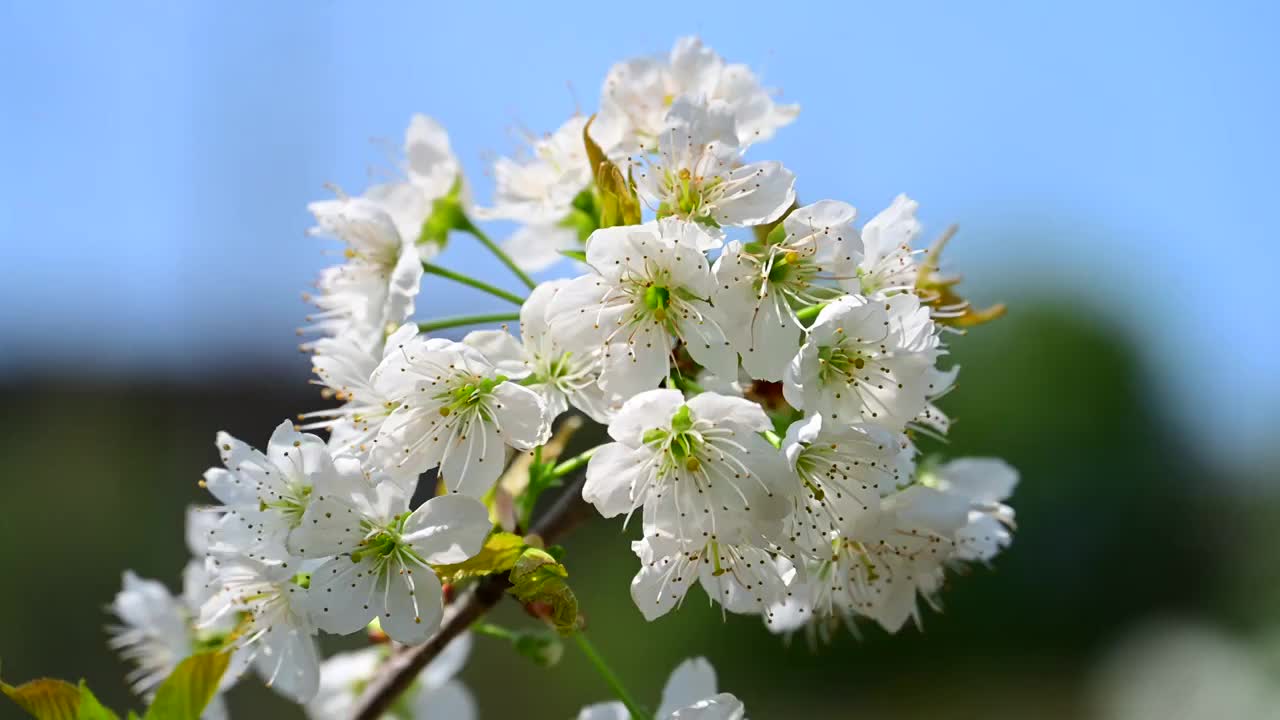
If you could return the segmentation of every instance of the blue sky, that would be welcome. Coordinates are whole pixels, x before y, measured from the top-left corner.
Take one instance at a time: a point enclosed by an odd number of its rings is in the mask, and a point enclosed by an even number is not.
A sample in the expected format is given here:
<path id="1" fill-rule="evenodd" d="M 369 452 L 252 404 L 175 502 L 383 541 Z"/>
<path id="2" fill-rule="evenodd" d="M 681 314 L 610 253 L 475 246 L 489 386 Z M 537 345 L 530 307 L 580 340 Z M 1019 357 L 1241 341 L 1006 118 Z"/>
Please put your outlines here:
<path id="1" fill-rule="evenodd" d="M 1269 231 L 1280 162 L 1277 6 L 1261 3 L 843 3 L 796 4 L 704 3 L 475 4 L 433 9 L 430 3 L 35 3 L 0 1 L 0 97 L 0 231 L 7 261 L 0 265 L 0 368 L 56 365 L 105 372 L 143 370 L 177 375 L 289 356 L 304 308 L 297 297 L 325 261 L 322 242 L 305 237 L 307 201 L 323 196 L 326 181 L 358 191 L 387 160 L 376 138 L 395 144 L 412 112 L 430 113 L 446 125 L 480 199 L 489 198 L 488 159 L 518 148 L 521 129 L 552 130 L 576 109 L 592 110 L 607 66 L 628 55 L 666 51 L 677 36 L 696 32 L 730 60 L 747 62 L 803 109 L 800 120 L 751 156 L 781 159 L 798 174 L 800 197 L 850 200 L 868 217 L 903 190 L 918 199 L 929 230 L 959 221 L 962 230 L 950 256 L 985 300 L 1019 288 L 1058 287 L 1081 299 L 1081 311 L 1113 317 L 1142 341 L 1163 382 L 1157 401 L 1178 408 L 1190 429 L 1211 434 L 1227 450 L 1253 445 L 1280 421 L 1280 377 L 1271 287 L 1280 255 Z M 505 281 L 498 266 L 460 237 L 441 259 Z M 441 315 L 488 301 L 450 292 L 424 296 L 419 309 Z"/>

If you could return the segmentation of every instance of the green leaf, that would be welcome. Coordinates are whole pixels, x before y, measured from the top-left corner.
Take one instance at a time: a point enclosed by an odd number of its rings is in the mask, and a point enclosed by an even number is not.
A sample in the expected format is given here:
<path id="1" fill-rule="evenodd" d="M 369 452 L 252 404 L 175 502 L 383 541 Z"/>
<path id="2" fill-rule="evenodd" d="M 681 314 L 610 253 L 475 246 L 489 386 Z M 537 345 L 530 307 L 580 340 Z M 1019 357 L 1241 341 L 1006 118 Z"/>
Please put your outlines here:
<path id="1" fill-rule="evenodd" d="M 490 535 L 480 553 L 460 563 L 434 566 L 434 570 L 444 583 L 456 583 L 464 579 L 480 577 L 513 569 L 527 544 L 521 536 L 507 532 L 495 532 Z"/>
<path id="2" fill-rule="evenodd" d="M 143 720 L 199 720 L 200 715 L 217 691 L 221 679 L 230 661 L 231 654 L 227 652 L 195 654 L 182 661 L 173 672 L 158 688 L 153 703 L 144 715 Z"/>
<path id="3" fill-rule="evenodd" d="M 560 250 L 559 253 L 565 256 L 585 263 L 587 259 L 585 252 L 576 250 Z"/>
<path id="4" fill-rule="evenodd" d="M 0 690 L 29 714 L 39 720 L 77 720 L 77 714 L 80 703 L 81 693 L 78 687 L 65 681 L 47 678 L 39 678 L 16 687 L 0 682 Z"/>
<path id="5" fill-rule="evenodd" d="M 101 704 L 82 680 L 79 687 L 79 704 L 77 720 L 118 720 L 118 716 L 112 711 Z"/>
<path id="6" fill-rule="evenodd" d="M 548 552 L 535 548 L 526 548 L 510 572 L 511 587 L 508 591 L 563 635 L 570 634 L 581 628 L 576 597 L 566 581 L 568 570 Z"/>
<path id="7" fill-rule="evenodd" d="M 638 196 L 635 191 L 634 179 L 630 175 L 624 176 L 621 171 L 605 154 L 590 136 L 590 128 L 595 119 L 594 115 L 584 126 L 583 138 L 594 181 L 599 193 L 599 220 L 598 227 L 605 228 L 614 226 L 639 224 L 641 217 L 641 210 Z"/>

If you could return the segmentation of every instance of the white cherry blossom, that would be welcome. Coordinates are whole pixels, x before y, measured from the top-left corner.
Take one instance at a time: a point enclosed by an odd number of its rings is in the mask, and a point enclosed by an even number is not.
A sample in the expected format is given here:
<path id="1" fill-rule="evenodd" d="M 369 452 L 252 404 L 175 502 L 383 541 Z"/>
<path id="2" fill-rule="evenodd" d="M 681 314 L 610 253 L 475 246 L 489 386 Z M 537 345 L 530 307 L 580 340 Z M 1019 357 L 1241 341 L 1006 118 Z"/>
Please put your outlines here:
<path id="1" fill-rule="evenodd" d="M 454 677 L 465 663 L 471 649 L 471 635 L 462 633 L 431 660 L 396 703 L 396 717 L 406 720 L 473 720 L 479 715 L 473 695 L 462 682 Z M 353 716 L 357 700 L 364 689 L 380 670 L 389 656 L 389 648 L 383 646 L 335 654 L 321 664 L 319 690 L 316 697 L 304 707 L 310 720 L 347 720 Z"/>
<path id="2" fill-rule="evenodd" d="M 742 720 L 745 716 L 745 707 L 733 694 L 718 692 L 715 670 L 707 660 L 699 657 L 685 660 L 672 672 L 664 687 L 660 705 L 654 720 Z M 631 714 L 621 702 L 608 702 L 587 706 L 580 711 L 577 720 L 629 720 Z"/>
<path id="3" fill-rule="evenodd" d="M 386 328 L 397 326 L 412 315 L 423 272 L 421 263 L 440 249 L 437 241 L 420 242 L 424 225 L 436 201 L 450 193 L 459 181 L 459 165 L 451 150 L 447 134 L 432 118 L 415 114 L 406 133 L 398 179 L 370 187 L 363 196 L 353 197 L 338 189 L 334 199 L 310 203 L 308 207 L 318 223 L 311 233 L 336 237 L 344 243 L 344 264 L 321 271 L 315 296 L 309 298 L 320 311 L 307 319 L 316 330 L 335 337 L 353 333 L 370 346 L 380 341 Z"/>
<path id="4" fill-rule="evenodd" d="M 912 244 L 921 232 L 921 225 L 915 215 L 919 204 L 905 195 L 898 195 L 889 207 L 864 224 L 861 234 L 865 253 L 856 270 L 856 276 L 848 277 L 843 284 L 849 292 L 876 297 L 889 293 L 914 290 L 919 270 Z"/>
<path id="5" fill-rule="evenodd" d="M 412 315 L 423 272 L 421 255 L 414 238 L 402 238 L 393 218 L 383 206 L 367 198 L 340 196 L 334 200 L 312 203 L 309 207 L 319 223 L 314 233 L 334 236 L 345 243 L 344 264 L 323 269 L 316 284 L 317 294 L 307 297 L 320 311 L 307 317 L 312 329 L 332 336 L 352 335 L 368 346 L 378 342 L 387 326 L 396 326 Z"/>
<path id="6" fill-rule="evenodd" d="M 660 531 L 649 532 L 643 540 L 632 542 L 632 549 L 641 562 L 641 568 L 631 582 L 631 596 L 646 620 L 652 621 L 679 606 L 692 584 L 699 581 L 705 593 L 726 611 L 738 613 L 769 613 L 771 608 L 784 601 L 787 591 L 782 571 L 775 560 L 777 549 L 766 535 L 777 535 L 781 527 L 777 521 L 765 523 L 757 521 L 756 530 L 738 529 L 718 532 L 714 541 L 703 535 L 679 537 Z"/>
<path id="7" fill-rule="evenodd" d="M 927 403 L 911 424 L 913 428 L 925 434 L 931 434 L 935 436 L 945 436 L 949 430 L 952 422 L 949 416 L 934 403 L 954 388 L 960 367 L 956 365 L 944 371 L 934 367 L 929 369 L 924 375 Z"/>
<path id="8" fill-rule="evenodd" d="M 587 248 L 587 263 L 593 270 L 561 287 L 548 306 L 549 329 L 559 346 L 580 356 L 600 352 L 602 363 L 600 386 L 607 394 L 625 397 L 653 388 L 669 376 L 676 340 L 681 340 L 694 360 L 720 376 L 736 375 L 737 355 L 726 338 L 721 313 L 710 302 L 715 283 L 703 251 L 719 245 L 701 226 L 674 219 L 665 219 L 638 226 L 622 226 L 595 231 Z"/>
<path id="9" fill-rule="evenodd" d="M 820 413 L 837 422 L 870 422 L 900 430 L 927 407 L 929 373 L 942 349 L 927 306 L 922 306 L 915 295 L 904 293 L 876 300 L 853 295 L 844 296 L 824 307 L 810 328 L 806 342 L 787 367 L 783 385 L 786 399 L 795 408 Z"/>
<path id="10" fill-rule="evenodd" d="M 210 533 L 210 551 L 222 554 L 242 553 L 248 558 L 272 562 L 288 561 L 284 548 L 287 535 L 298 527 L 309 504 L 317 496 L 350 494 L 368 484 L 359 461 L 352 457 L 333 457 L 325 442 L 315 435 L 298 432 L 288 420 L 274 430 L 264 454 L 222 431 L 217 435 L 217 445 L 225 467 L 208 469 L 202 483 L 222 503 L 226 513 Z"/>
<path id="11" fill-rule="evenodd" d="M 720 101 L 705 102 L 680 99 L 673 104 L 660 134 L 658 153 L 634 171 L 637 189 L 641 196 L 656 209 L 659 217 L 670 215 L 716 228 L 723 226 L 748 226 L 770 223 L 782 215 L 795 201 L 794 175 L 779 162 L 773 161 L 744 164 L 742 160 L 743 147 L 738 143 L 731 108 Z"/>
<path id="12" fill-rule="evenodd" d="M 344 402 L 341 406 L 302 414 L 298 418 L 305 423 L 299 426 L 300 430 L 326 429 L 330 432 L 329 447 L 334 454 L 350 454 L 362 458 L 366 457 L 383 423 L 397 406 L 375 387 L 372 381 L 373 372 L 384 359 L 389 348 L 393 350 L 417 335 L 417 328 L 411 324 L 404 324 L 384 342 L 370 348 L 354 337 L 321 338 L 313 346 L 312 366 L 317 379 L 312 382 L 325 387 L 324 395 Z"/>
<path id="13" fill-rule="evenodd" d="M 182 660 L 201 650 L 219 648 L 235 628 L 238 619 L 230 616 L 208 627 L 196 627 L 201 604 L 207 595 L 209 581 L 202 561 L 192 560 L 184 574 L 183 594 L 176 597 L 159 581 L 140 578 L 131 571 L 124 572 L 122 586 L 109 608 L 120 622 L 107 628 L 111 635 L 109 645 L 134 666 L 126 678 L 135 692 L 149 700 L 156 688 L 168 677 Z M 248 657 L 244 652 L 236 652 L 220 683 L 220 692 L 233 686 L 244 670 Z M 224 718 L 226 713 L 220 696 L 215 696 L 201 716 L 207 720 Z"/>
<path id="14" fill-rule="evenodd" d="M 355 494 L 317 497 L 308 508 L 298 529 L 290 535 L 289 550 L 300 558 L 334 556 L 312 572 L 310 584 L 313 617 L 321 630 L 345 635 L 363 629 L 375 616 L 388 636 L 407 645 L 423 642 L 438 628 L 443 612 L 441 583 L 430 565 L 462 562 L 480 551 L 491 528 L 486 507 L 475 499 L 458 495 L 434 497 L 410 513 L 408 494 L 395 483 L 383 482 Z"/>
<path id="15" fill-rule="evenodd" d="M 608 396 L 598 384 L 601 368 L 601 354 L 597 349 L 577 353 L 563 349 L 551 332 L 548 314 L 553 298 L 571 281 L 557 280 L 540 284 L 534 289 L 521 307 L 520 316 L 521 341 L 517 341 L 506 329 L 473 331 L 462 341 L 478 350 L 509 377 L 524 377 L 523 385 L 539 393 L 546 404 L 549 416 L 555 418 L 573 406 L 598 422 L 607 423 L 621 403 L 620 398 Z"/>
<path id="16" fill-rule="evenodd" d="M 678 39 L 668 58 L 639 57 L 616 64 L 608 73 L 601 92 L 601 106 L 598 118 L 592 127 L 593 138 L 605 148 L 630 152 L 655 149 L 668 109 L 680 98 L 716 100 L 724 102 L 731 110 L 736 127 L 736 139 L 744 146 L 771 138 L 777 129 L 792 122 L 799 113 L 799 105 L 779 105 L 747 65 L 727 63 L 711 49 L 704 46 L 699 38 L 690 36 Z"/>
<path id="17" fill-rule="evenodd" d="M 394 476 L 416 475 L 438 466 L 440 479 L 450 491 L 480 497 L 494 484 L 504 464 L 507 445 L 524 451 L 546 442 L 550 435 L 552 419 L 540 394 L 511 381 L 521 376 L 508 376 L 476 349 L 460 342 L 436 338 L 430 339 L 407 332 L 393 345 L 389 344 L 384 360 L 372 375 L 374 388 L 396 406 L 381 426 L 369 455 L 372 466 Z"/>
<path id="18" fill-rule="evenodd" d="M 857 210 L 844 203 L 826 200 L 794 210 L 783 222 L 781 233 L 775 242 L 729 243 L 714 266 L 717 288 L 715 302 L 726 316 L 729 338 L 742 357 L 743 366 L 753 378 L 772 381 L 781 380 L 788 364 L 798 349 L 803 328 L 795 313 L 798 308 L 828 301 L 834 281 L 854 276 L 862 254 L 862 245 L 853 223 Z"/>
<path id="19" fill-rule="evenodd" d="M 306 703 L 317 693 L 319 677 L 319 656 L 315 638 L 316 630 L 311 617 L 308 590 L 296 581 L 294 570 L 280 565 L 269 565 L 241 556 L 211 559 L 215 566 L 217 590 L 201 607 L 200 626 L 214 626 L 231 618 L 247 617 L 238 646 L 252 658 L 253 665 L 267 685 L 295 702 Z"/>
<path id="20" fill-rule="evenodd" d="M 838 423 L 824 420 L 822 415 L 816 413 L 789 426 L 782 448 L 793 472 L 802 486 L 795 495 L 795 509 L 787 521 L 787 537 L 803 552 L 819 558 L 830 555 L 831 543 L 839 536 L 855 533 L 860 524 L 874 519 L 880 509 L 880 497 L 910 482 L 914 468 L 911 457 L 914 451 L 907 449 L 895 434 L 875 425 Z"/>
<path id="21" fill-rule="evenodd" d="M 965 525 L 968 511 L 966 500 L 920 485 L 914 485 L 885 497 L 873 522 L 863 522 L 856 533 L 839 537 L 829 557 L 806 564 L 788 578 L 791 594 L 785 626 L 792 629 L 806 620 L 817 625 L 818 634 L 825 636 L 831 624 L 851 625 L 859 615 L 875 621 L 890 632 L 898 632 L 910 619 L 919 624 L 918 595 L 931 602 L 943 581 L 946 564 L 954 558 L 956 532 Z M 775 607 L 775 617 L 783 614 Z"/>
<path id="22" fill-rule="evenodd" d="M 416 245 L 423 259 L 427 259 L 441 249 L 437 242 L 423 240 L 422 235 L 424 222 L 433 209 L 435 201 L 451 193 L 457 188 L 460 201 L 464 207 L 470 206 L 470 199 L 461 172 L 461 167 L 452 150 L 447 132 L 435 119 L 415 113 L 406 131 L 401 156 L 396 159 L 397 166 L 395 176 L 390 181 L 372 186 L 366 190 L 364 197 L 374 202 L 391 216 L 399 234 L 405 243 Z"/>
<path id="23" fill-rule="evenodd" d="M 1004 503 L 1012 494 L 1019 480 L 1018 472 L 1006 462 L 996 458 L 961 458 L 936 466 L 923 473 L 920 482 L 945 493 L 966 499 L 970 506 L 966 525 L 956 532 L 956 555 L 963 560 L 989 562 L 1013 541 L 1010 531 L 1014 524 L 1014 510 Z"/>
<path id="24" fill-rule="evenodd" d="M 677 538 L 703 541 L 731 540 L 736 532 L 757 533 L 770 522 L 780 520 L 788 511 L 788 470 L 780 453 L 758 434 L 772 427 L 760 406 L 740 398 L 703 393 L 686 401 L 680 391 L 659 389 L 640 393 L 626 402 L 608 427 L 613 442 L 600 447 L 590 460 L 582 496 L 605 517 L 627 515 L 642 507 L 647 535 L 649 527 Z"/>
<path id="25" fill-rule="evenodd" d="M 532 272 L 544 269 L 564 258 L 559 251 L 578 247 L 578 235 L 570 217 L 576 210 L 574 201 L 591 186 L 592 172 L 585 149 L 584 130 L 588 118 L 576 114 L 553 133 L 532 143 L 532 157 L 523 161 L 502 157 L 494 164 L 495 196 L 493 207 L 476 211 L 480 218 L 512 220 L 522 224 L 503 246 L 522 269 Z"/>

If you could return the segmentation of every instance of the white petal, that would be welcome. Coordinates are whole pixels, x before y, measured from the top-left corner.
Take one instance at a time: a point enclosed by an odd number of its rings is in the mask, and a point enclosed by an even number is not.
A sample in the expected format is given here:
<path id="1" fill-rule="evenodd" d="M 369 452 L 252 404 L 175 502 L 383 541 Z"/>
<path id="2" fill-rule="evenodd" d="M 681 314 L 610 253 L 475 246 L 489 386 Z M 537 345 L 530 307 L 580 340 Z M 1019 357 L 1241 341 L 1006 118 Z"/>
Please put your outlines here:
<path id="1" fill-rule="evenodd" d="M 628 305 L 602 309 L 600 304 L 613 285 L 608 284 L 598 274 L 592 273 L 574 278 L 561 287 L 548 305 L 547 316 L 553 338 L 562 349 L 586 356 L 595 351 L 601 344 L 608 331 L 614 327 L 622 313 L 628 312 Z"/>
<path id="2" fill-rule="evenodd" d="M 641 560 L 642 566 L 631 582 L 631 594 L 634 602 L 646 620 L 651 621 L 669 612 L 679 604 L 692 584 L 698 579 L 696 570 L 689 566 L 680 553 L 679 544 L 670 538 L 647 538 L 632 543 L 633 550 Z"/>
<path id="3" fill-rule="evenodd" d="M 730 377 L 736 374 L 738 365 L 738 354 L 726 338 L 723 328 L 725 322 L 717 310 L 705 302 L 694 301 L 686 303 L 696 315 L 681 320 L 678 327 L 687 349 L 694 360 L 715 374 L 722 377 Z"/>
<path id="4" fill-rule="evenodd" d="M 631 720 L 631 714 L 621 702 L 614 701 L 594 704 L 582 708 L 575 720 Z"/>
<path id="5" fill-rule="evenodd" d="M 531 370 L 525 350 L 517 339 L 505 330 L 480 330 L 468 333 L 463 339 L 464 343 L 477 350 L 505 376 L 515 379 L 527 377 Z"/>
<path id="6" fill-rule="evenodd" d="M 327 561 L 312 573 L 308 594 L 316 625 L 326 632 L 343 635 L 361 631 L 374 616 L 378 606 L 372 599 L 380 596 L 382 589 L 376 585 L 377 578 L 374 559 L 366 557 L 357 564 L 350 557 L 342 556 Z"/>
<path id="7" fill-rule="evenodd" d="M 783 377 L 786 367 L 800 347 L 802 329 L 787 302 L 771 284 L 764 288 L 764 296 L 756 298 L 752 306 L 754 311 L 748 322 L 749 340 L 742 354 L 743 366 L 753 378 L 776 382 Z"/>
<path id="8" fill-rule="evenodd" d="M 286 420 L 276 427 L 268 443 L 267 455 L 271 462 L 292 481 L 299 482 L 309 486 L 312 484 L 309 476 L 315 472 L 333 472 L 332 459 L 324 441 L 316 435 L 298 432 L 291 420 Z"/>
<path id="9" fill-rule="evenodd" d="M 670 54 L 670 70 L 672 79 L 683 95 L 698 97 L 710 96 L 714 92 L 725 62 L 713 50 L 702 45 L 701 40 L 695 36 L 686 36 L 677 40 Z"/>
<path id="10" fill-rule="evenodd" d="M 431 718 L 438 718 L 452 720 L 475 720 L 478 716 L 478 710 L 474 697 L 464 684 L 456 680 L 451 680 L 434 689 L 423 688 L 410 698 L 409 706 L 412 710 L 412 717 L 416 720 L 425 720 Z"/>
<path id="11" fill-rule="evenodd" d="M 771 161 L 751 164 L 736 168 L 727 175 L 724 187 L 725 195 L 714 202 L 713 217 L 722 225 L 758 225 L 770 223 L 780 217 L 795 201 L 794 187 L 795 176 L 779 162 Z"/>
<path id="12" fill-rule="evenodd" d="M 440 464 L 439 479 L 451 491 L 478 498 L 483 496 L 494 484 L 501 472 L 505 460 L 506 448 L 496 425 L 474 416 L 462 426 L 455 429 L 452 435 L 443 439 L 443 458 Z"/>
<path id="13" fill-rule="evenodd" d="M 255 666 L 260 674 L 272 689 L 298 703 L 306 703 L 314 697 L 319 686 L 319 656 L 314 638 L 296 628 L 278 625 L 271 627 L 259 641 L 263 645 L 255 660 Z"/>
<path id="14" fill-rule="evenodd" d="M 550 438 L 552 419 L 542 398 L 534 391 L 512 382 L 498 384 L 493 390 L 495 422 L 505 443 L 521 450 L 528 450 L 544 443 Z"/>
<path id="15" fill-rule="evenodd" d="M 353 499 L 347 494 L 330 493 L 312 498 L 297 527 L 289 531 L 285 545 L 291 554 L 304 558 L 321 558 L 355 550 L 364 535 L 361 525 L 363 517 Z"/>
<path id="16" fill-rule="evenodd" d="M 406 131 L 404 148 L 406 164 L 405 171 L 411 181 L 423 188 L 424 193 L 432 199 L 442 196 L 449 190 L 458 174 L 457 162 L 452 153 L 447 133 L 441 125 L 431 117 L 416 113 Z"/>
<path id="17" fill-rule="evenodd" d="M 965 498 L 945 493 L 919 485 L 914 485 L 891 496 L 891 505 L 903 524 L 914 527 L 921 527 L 946 536 L 952 535 L 967 523 L 969 507 Z"/>
<path id="18" fill-rule="evenodd" d="M 712 665 L 703 657 L 687 659 L 675 668 L 669 677 L 663 689 L 661 705 L 656 716 L 665 717 L 684 707 L 714 696 L 717 692 L 716 674 Z"/>
<path id="19" fill-rule="evenodd" d="M 412 316 L 415 310 L 415 300 L 420 291 L 421 282 L 424 272 L 418 247 L 411 241 L 402 246 L 397 262 L 392 270 L 389 282 L 387 303 L 381 318 L 383 326 L 400 324 Z"/>
<path id="20" fill-rule="evenodd" d="M 412 513 L 405 523 L 402 535 L 429 564 L 449 564 L 461 562 L 479 553 L 492 527 L 485 506 L 477 500 L 461 495 L 447 495 L 430 498 Z"/>
<path id="21" fill-rule="evenodd" d="M 665 330 L 657 327 L 652 323 L 645 323 L 633 331 L 626 343 L 614 343 L 606 346 L 602 355 L 599 385 L 606 393 L 627 397 L 653 389 L 667 377 L 670 366 L 672 343 Z"/>
<path id="22" fill-rule="evenodd" d="M 531 349 L 543 348 L 543 341 L 550 331 L 550 319 L 548 314 L 552 301 L 562 288 L 570 281 L 565 278 L 541 283 L 531 291 L 520 310 L 520 332 L 524 344 Z"/>
<path id="23" fill-rule="evenodd" d="M 579 237 L 575 229 L 562 226 L 555 222 L 524 225 L 520 226 L 503 244 L 502 248 L 517 264 L 524 271 L 531 273 L 542 271 L 565 259 L 560 251 L 580 249 Z"/>
<path id="24" fill-rule="evenodd" d="M 1012 493 L 1018 482 L 1018 472 L 1006 462 L 997 458 L 961 458 L 947 463 L 937 468 L 937 473 L 945 482 L 944 490 L 962 495 L 974 503 L 981 504 L 996 503 L 1007 499 Z"/>
<path id="25" fill-rule="evenodd" d="M 736 425 L 743 430 L 762 432 L 772 429 L 773 425 L 759 404 L 739 397 L 729 396 L 708 392 L 704 392 L 690 399 L 687 403 L 695 419 L 704 419 L 718 426 L 726 423 Z"/>
<path id="26" fill-rule="evenodd" d="M 722 693 L 713 697 L 698 702 L 688 707 L 679 709 L 670 716 L 671 720 L 742 720 L 745 716 L 745 706 L 734 696 L 727 693 Z"/>
<path id="27" fill-rule="evenodd" d="M 390 637 L 398 642 L 411 645 L 423 643 L 439 628 L 443 612 L 442 589 L 439 579 L 429 568 L 406 567 L 401 575 L 393 568 L 389 580 L 389 587 L 381 597 L 385 603 L 380 609 L 379 619 L 381 627 Z"/>
<path id="28" fill-rule="evenodd" d="M 643 436 L 647 430 L 657 427 L 665 427 L 669 425 L 674 414 L 679 407 L 684 404 L 684 396 L 680 391 L 671 389 L 652 389 L 634 396 L 625 402 L 608 428 L 609 434 L 613 439 L 632 447 L 640 447 L 643 443 Z"/>
<path id="29" fill-rule="evenodd" d="M 1002 549 L 1010 544 L 1011 536 L 1007 528 L 993 516 L 984 513 L 972 512 L 968 524 L 956 533 L 956 556 L 962 559 L 987 562 L 993 559 Z"/>
<path id="30" fill-rule="evenodd" d="M 189 552 L 195 556 L 201 556 L 207 554 L 210 533 L 218 526 L 223 514 L 221 510 L 206 507 L 194 506 L 188 506 L 186 514 L 185 536 Z"/>
<path id="31" fill-rule="evenodd" d="M 646 460 L 653 455 L 647 448 L 632 448 L 620 443 L 610 443 L 598 448 L 589 462 L 582 492 L 583 499 L 593 505 L 603 517 L 612 517 L 631 512 L 637 505 L 632 493 L 635 484 L 646 470 Z"/>

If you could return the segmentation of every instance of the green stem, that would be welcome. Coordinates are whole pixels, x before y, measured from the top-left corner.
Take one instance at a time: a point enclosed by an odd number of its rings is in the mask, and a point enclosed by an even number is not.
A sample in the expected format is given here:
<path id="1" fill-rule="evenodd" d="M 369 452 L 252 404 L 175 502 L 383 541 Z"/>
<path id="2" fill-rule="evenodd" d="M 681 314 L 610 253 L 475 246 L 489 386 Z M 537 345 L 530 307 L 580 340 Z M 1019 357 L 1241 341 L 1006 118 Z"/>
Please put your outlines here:
<path id="1" fill-rule="evenodd" d="M 512 322 L 519 321 L 519 313 L 496 313 L 492 314 L 485 314 L 462 316 L 442 319 L 418 324 L 419 331 L 425 333 L 443 329 L 498 322 Z"/>
<path id="2" fill-rule="evenodd" d="M 468 222 L 468 227 L 462 228 L 475 237 L 493 254 L 505 265 L 531 290 L 536 287 L 536 283 L 499 247 L 482 231 L 473 224 Z"/>
<path id="3" fill-rule="evenodd" d="M 557 478 L 561 478 L 578 470 L 587 465 L 590 459 L 599 448 L 599 445 L 595 448 L 592 448 L 558 464 L 550 470 L 550 476 Z"/>
<path id="4" fill-rule="evenodd" d="M 818 316 L 822 309 L 826 307 L 828 303 L 818 303 L 818 304 L 807 306 L 801 309 L 796 312 L 797 319 L 803 324 L 808 325 L 812 323 Z"/>
<path id="5" fill-rule="evenodd" d="M 522 297 L 466 275 L 426 262 L 422 263 L 424 272 L 442 277 L 474 288 L 508 301 L 517 305 L 522 305 L 524 301 Z"/>
<path id="6" fill-rule="evenodd" d="M 517 633 L 492 623 L 482 622 L 478 622 L 471 627 L 471 630 L 477 634 L 510 641 L 514 642 L 517 638 Z"/>
<path id="7" fill-rule="evenodd" d="M 576 632 L 574 636 L 576 643 L 596 670 L 610 687 L 616 696 L 626 707 L 633 720 L 652 720 L 651 716 L 640 708 L 627 691 L 618 678 L 587 639 L 583 632 Z"/>

